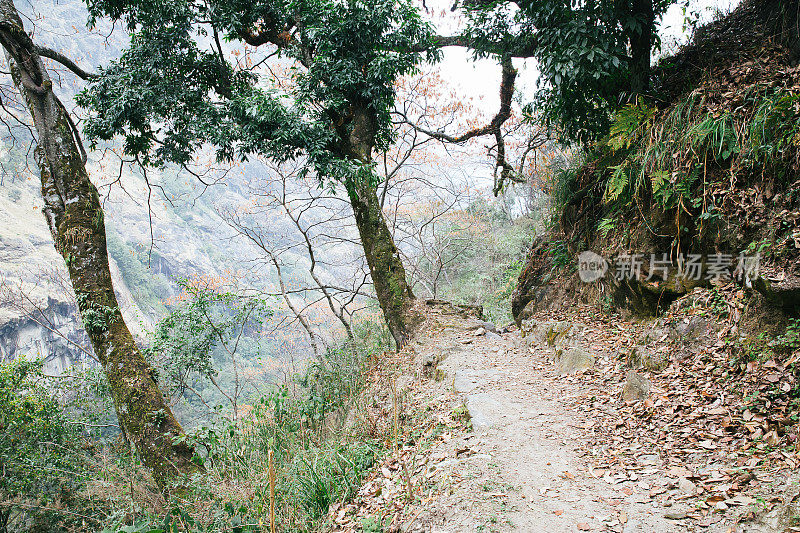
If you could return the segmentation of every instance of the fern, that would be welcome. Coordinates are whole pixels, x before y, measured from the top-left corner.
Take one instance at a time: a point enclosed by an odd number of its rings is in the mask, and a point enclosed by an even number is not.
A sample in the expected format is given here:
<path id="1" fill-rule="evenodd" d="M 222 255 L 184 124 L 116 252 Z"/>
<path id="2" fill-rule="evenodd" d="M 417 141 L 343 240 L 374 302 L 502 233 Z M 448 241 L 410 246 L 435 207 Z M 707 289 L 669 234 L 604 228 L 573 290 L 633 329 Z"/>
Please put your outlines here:
<path id="1" fill-rule="evenodd" d="M 610 167 L 613 171 L 609 179 L 606 190 L 606 202 L 612 202 L 617 201 L 621 196 L 623 192 L 627 189 L 630 182 L 629 161 L 625 160 L 624 162 L 618 165 Z"/>
<path id="2" fill-rule="evenodd" d="M 616 228 L 617 220 L 613 217 L 606 217 L 599 222 L 597 228 L 601 235 L 605 238 Z"/>
<path id="3" fill-rule="evenodd" d="M 643 132 L 650 127 L 653 118 L 656 112 L 656 108 L 640 102 L 639 102 L 622 107 L 616 114 L 610 130 L 610 137 L 608 143 L 611 148 L 616 151 L 629 148 L 639 140 Z"/>

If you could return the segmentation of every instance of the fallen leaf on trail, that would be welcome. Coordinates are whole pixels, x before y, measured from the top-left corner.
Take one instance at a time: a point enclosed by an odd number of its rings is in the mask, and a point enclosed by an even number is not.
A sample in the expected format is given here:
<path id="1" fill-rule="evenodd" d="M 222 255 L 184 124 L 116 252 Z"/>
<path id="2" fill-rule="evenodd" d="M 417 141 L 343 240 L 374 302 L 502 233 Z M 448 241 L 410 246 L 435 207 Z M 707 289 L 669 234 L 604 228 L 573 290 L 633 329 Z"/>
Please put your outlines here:
<path id="1" fill-rule="evenodd" d="M 562 510 L 554 510 L 553 513 L 554 514 L 557 516 L 558 516 L 562 515 L 564 511 Z"/>

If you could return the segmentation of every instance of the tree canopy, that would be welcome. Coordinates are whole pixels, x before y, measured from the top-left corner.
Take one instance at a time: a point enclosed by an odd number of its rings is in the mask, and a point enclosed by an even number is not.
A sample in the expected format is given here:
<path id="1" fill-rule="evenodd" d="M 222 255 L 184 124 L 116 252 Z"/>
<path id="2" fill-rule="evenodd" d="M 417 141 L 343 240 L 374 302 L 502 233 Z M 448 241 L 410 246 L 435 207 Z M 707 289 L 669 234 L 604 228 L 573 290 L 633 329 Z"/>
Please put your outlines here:
<path id="1" fill-rule="evenodd" d="M 90 0 L 91 16 L 124 20 L 132 36 L 130 46 L 79 98 L 79 103 L 93 111 L 85 132 L 93 140 L 108 140 L 119 134 L 125 138 L 125 152 L 149 164 L 188 163 L 196 150 L 207 143 L 214 145 L 221 160 L 244 159 L 257 153 L 282 160 L 304 156 L 319 176 L 344 182 L 358 174 L 357 170 L 369 162 L 369 155 L 346 141 L 352 136 L 362 136 L 367 149 L 388 147 L 392 136 L 389 111 L 395 100 L 394 80 L 413 71 L 426 52 L 415 51 L 432 36 L 432 30 L 410 3 L 387 0 L 346 1 L 330 0 L 293 2 L 241 1 L 196 2 L 189 0 L 162 2 L 147 0 Z M 290 60 L 296 83 L 290 90 L 277 90 L 258 73 L 261 62 L 273 56 Z M 239 46 L 257 47 L 271 45 L 255 65 L 229 54 L 229 42 Z M 359 124 L 354 115 L 360 106 L 369 112 L 365 124 Z"/>
<path id="2" fill-rule="evenodd" d="M 510 55 L 536 58 L 539 70 L 538 89 L 531 106 L 540 118 L 557 127 L 562 138 L 581 141 L 590 140 L 608 129 L 610 112 L 627 98 L 646 91 L 649 84 L 651 51 L 659 45 L 656 22 L 675 0 L 603 0 L 595 2 L 510 0 L 498 2 L 467 0 L 462 6 L 470 21 L 463 39 L 480 55 L 503 51 Z"/>

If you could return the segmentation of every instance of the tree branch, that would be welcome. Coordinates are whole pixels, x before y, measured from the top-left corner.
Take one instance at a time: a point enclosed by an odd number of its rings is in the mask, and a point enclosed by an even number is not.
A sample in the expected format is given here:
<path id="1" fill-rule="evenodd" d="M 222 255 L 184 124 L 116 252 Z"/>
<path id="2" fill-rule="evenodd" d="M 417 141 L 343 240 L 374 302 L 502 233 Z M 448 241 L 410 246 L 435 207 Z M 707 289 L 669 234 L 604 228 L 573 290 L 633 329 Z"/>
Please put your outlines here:
<path id="1" fill-rule="evenodd" d="M 87 80 L 99 78 L 99 75 L 95 73 L 85 71 L 69 58 L 58 52 L 49 48 L 37 45 L 36 47 L 40 56 L 48 58 L 61 64 L 83 80 Z"/>
<path id="2" fill-rule="evenodd" d="M 538 42 L 534 39 L 526 44 L 515 49 L 508 49 L 508 45 L 501 43 L 491 43 L 479 42 L 474 39 L 462 35 L 446 36 L 435 35 L 430 43 L 420 43 L 413 47 L 411 51 L 418 52 L 424 52 L 432 49 L 436 49 L 448 47 L 460 47 L 482 52 L 488 54 L 520 58 L 528 58 L 533 57 L 538 47 Z"/>
<path id="3" fill-rule="evenodd" d="M 501 59 L 502 73 L 500 87 L 500 107 L 497 113 L 488 124 L 468 131 L 460 135 L 455 136 L 439 131 L 433 131 L 423 128 L 412 122 L 405 116 L 398 112 L 408 124 L 416 130 L 440 141 L 455 144 L 462 144 L 473 138 L 488 135 L 494 135 L 497 144 L 496 163 L 496 169 L 500 169 L 499 180 L 496 176 L 493 189 L 494 195 L 498 195 L 507 179 L 515 181 L 513 166 L 507 162 L 505 155 L 505 145 L 501 127 L 511 116 L 511 105 L 514 92 L 514 85 L 518 72 L 512 63 L 511 56 L 506 55 Z"/>

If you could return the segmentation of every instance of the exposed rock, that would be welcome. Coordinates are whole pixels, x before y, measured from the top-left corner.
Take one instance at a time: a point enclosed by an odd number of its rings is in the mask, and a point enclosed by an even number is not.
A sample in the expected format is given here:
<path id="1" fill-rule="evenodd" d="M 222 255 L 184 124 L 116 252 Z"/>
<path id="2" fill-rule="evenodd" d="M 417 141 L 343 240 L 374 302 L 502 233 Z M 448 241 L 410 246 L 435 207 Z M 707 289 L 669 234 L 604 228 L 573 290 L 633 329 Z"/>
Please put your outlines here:
<path id="1" fill-rule="evenodd" d="M 794 276 L 779 280 L 770 280 L 763 277 L 758 277 L 753 283 L 753 288 L 764 296 L 769 303 L 775 306 L 788 311 L 795 311 L 800 309 L 800 277 Z"/>
<path id="2" fill-rule="evenodd" d="M 578 347 L 571 347 L 564 349 L 557 349 L 555 355 L 556 363 L 560 373 L 565 374 L 573 373 L 588 369 L 593 367 L 595 363 L 595 356 L 590 352 Z"/>
<path id="3" fill-rule="evenodd" d="M 705 318 L 698 316 L 691 316 L 679 322 L 671 333 L 672 340 L 688 343 L 706 339 L 714 333 L 714 329 L 710 321 Z"/>
<path id="4" fill-rule="evenodd" d="M 659 456 L 655 454 L 647 454 L 641 455 L 636 458 L 637 463 L 641 466 L 649 466 L 658 465 L 660 462 Z"/>
<path id="5" fill-rule="evenodd" d="M 474 318 L 483 321 L 483 307 L 479 305 L 466 305 L 454 304 L 448 301 L 433 299 L 429 299 L 424 302 L 427 306 L 436 308 L 443 314 L 457 315 L 463 318 Z"/>
<path id="6" fill-rule="evenodd" d="M 500 412 L 501 405 L 498 400 L 487 393 L 478 393 L 468 395 L 466 405 L 472 424 L 474 430 L 483 430 L 488 428 L 500 421 L 496 414 Z"/>
<path id="7" fill-rule="evenodd" d="M 0 360 L 12 360 L 22 356 L 33 358 L 42 358 L 44 362 L 44 372 L 50 375 L 59 375 L 74 364 L 95 365 L 92 355 L 93 351 L 87 335 L 76 318 L 79 313 L 74 303 L 48 298 L 45 303 L 41 304 L 39 310 L 32 311 L 30 316 L 26 315 L 6 320 L 0 327 Z"/>
<path id="8" fill-rule="evenodd" d="M 622 399 L 627 402 L 636 401 L 640 401 L 646 399 L 650 390 L 650 385 L 648 380 L 643 376 L 632 370 L 627 372 L 626 381 L 622 393 Z"/>
<path id="9" fill-rule="evenodd" d="M 514 320 L 518 326 L 526 319 L 530 317 L 536 309 L 536 305 L 541 302 L 549 291 L 548 278 L 553 269 L 552 261 L 547 248 L 548 243 L 545 237 L 540 237 L 534 243 L 528 255 L 524 269 L 520 274 L 517 286 L 512 295 L 511 307 Z"/>
<path id="10" fill-rule="evenodd" d="M 544 344 L 553 347 L 567 345 L 578 344 L 580 337 L 580 331 L 573 323 L 565 321 L 546 321 L 538 322 L 531 320 L 525 320 L 521 326 L 521 330 L 524 336 L 528 339 L 529 344 L 533 342 Z"/>
<path id="11" fill-rule="evenodd" d="M 689 494 L 693 494 L 696 492 L 697 488 L 696 484 L 684 477 L 681 477 L 678 482 L 678 488 L 682 493 Z"/>
<path id="12" fill-rule="evenodd" d="M 666 352 L 651 350 L 645 346 L 637 345 L 630 349 L 626 357 L 626 365 L 632 368 L 642 368 L 646 370 L 658 372 L 666 368 L 669 364 L 669 358 Z"/>
<path id="13" fill-rule="evenodd" d="M 573 326 L 570 322 L 560 321 L 549 325 L 545 332 L 545 342 L 550 346 L 556 346 L 564 343 L 570 337 L 571 333 L 574 333 Z"/>
<path id="14" fill-rule="evenodd" d="M 616 307 L 627 309 L 637 316 L 655 316 L 670 306 L 672 302 L 689 293 L 697 287 L 706 286 L 710 283 L 706 279 L 695 280 L 678 277 L 679 268 L 675 265 L 669 269 L 670 274 L 667 279 L 655 279 L 647 281 L 643 279 L 623 279 L 620 283 L 611 278 L 614 302 Z"/>
<path id="15" fill-rule="evenodd" d="M 752 532 L 764 533 L 776 531 L 788 531 L 797 526 L 800 521 L 800 489 L 797 484 L 796 476 L 793 476 L 795 483 L 789 483 L 790 488 L 783 497 L 783 502 L 774 508 L 760 516 L 755 523 L 749 524 L 745 531 Z"/>
<path id="16" fill-rule="evenodd" d="M 420 375 L 426 378 L 432 378 L 434 374 L 437 364 L 438 366 L 439 358 L 434 354 L 429 352 L 424 354 L 420 357 L 419 368 Z"/>
<path id="17" fill-rule="evenodd" d="M 464 368 L 456 370 L 453 382 L 454 389 L 459 393 L 465 393 L 470 392 L 476 388 L 490 381 L 498 375 L 499 371 L 495 369 L 481 370 L 480 371 L 470 368 Z"/>
<path id="18" fill-rule="evenodd" d="M 487 332 L 497 333 L 498 331 L 496 326 L 493 322 L 481 320 L 478 320 L 476 324 L 473 325 L 468 328 L 470 330 L 477 330 L 482 329 Z"/>

